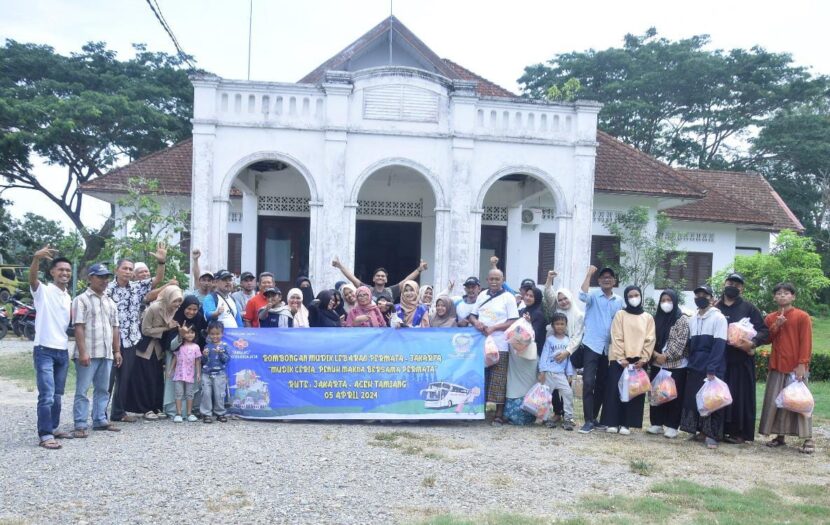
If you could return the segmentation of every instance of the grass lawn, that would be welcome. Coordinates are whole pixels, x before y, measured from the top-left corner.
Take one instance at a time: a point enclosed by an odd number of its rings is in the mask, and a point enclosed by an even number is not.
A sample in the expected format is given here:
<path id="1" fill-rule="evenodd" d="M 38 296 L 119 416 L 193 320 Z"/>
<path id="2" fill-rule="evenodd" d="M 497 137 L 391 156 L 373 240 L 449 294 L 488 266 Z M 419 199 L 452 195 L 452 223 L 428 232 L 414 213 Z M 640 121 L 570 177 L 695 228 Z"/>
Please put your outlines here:
<path id="1" fill-rule="evenodd" d="M 814 426 L 821 425 L 825 426 L 830 424 L 830 382 L 815 382 L 809 384 L 809 388 L 814 398 L 816 404 L 813 415 L 813 422 Z M 766 383 L 757 383 L 756 388 L 756 404 L 757 408 L 756 413 L 757 418 L 760 418 L 763 403 Z"/>
<path id="2" fill-rule="evenodd" d="M 36 391 L 36 384 L 32 356 L 29 354 L 11 354 L 0 357 L 0 377 L 13 381 L 22 388 L 30 392 Z M 76 380 L 74 363 L 70 361 L 65 391 L 68 392 L 74 392 Z"/>
<path id="3" fill-rule="evenodd" d="M 813 317 L 813 352 L 816 353 L 830 354 L 830 317 Z"/>

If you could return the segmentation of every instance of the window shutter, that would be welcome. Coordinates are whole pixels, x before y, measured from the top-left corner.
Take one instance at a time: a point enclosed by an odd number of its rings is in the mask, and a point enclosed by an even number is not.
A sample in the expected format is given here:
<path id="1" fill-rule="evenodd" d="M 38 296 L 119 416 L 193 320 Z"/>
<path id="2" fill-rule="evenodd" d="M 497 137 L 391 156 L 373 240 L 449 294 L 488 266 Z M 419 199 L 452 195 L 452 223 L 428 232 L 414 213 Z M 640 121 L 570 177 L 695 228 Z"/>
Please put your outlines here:
<path id="1" fill-rule="evenodd" d="M 672 259 L 676 256 L 676 252 L 667 255 L 662 267 L 662 271 L 665 278 L 656 284 L 660 288 L 665 288 L 671 286 L 677 286 L 677 283 L 683 281 L 683 291 L 691 291 L 699 285 L 707 281 L 712 276 L 713 257 L 713 253 L 697 252 L 687 252 L 685 258 L 685 267 L 670 264 Z"/>
<path id="2" fill-rule="evenodd" d="M 237 275 L 241 275 L 241 247 L 242 235 L 238 233 L 230 233 L 228 236 L 228 270 Z"/>
<path id="3" fill-rule="evenodd" d="M 554 269 L 555 263 L 555 241 L 556 235 L 553 233 L 539 233 L 538 260 L 538 268 L 537 283 L 542 284 L 547 280 L 547 271 Z"/>
<path id="4" fill-rule="evenodd" d="M 600 269 L 605 266 L 612 267 L 617 273 L 620 260 L 620 242 L 618 237 L 614 236 L 608 236 L 596 235 L 592 236 L 591 255 L 591 264 Z M 599 275 L 595 274 L 592 279 L 591 286 L 598 286 L 597 279 Z"/>

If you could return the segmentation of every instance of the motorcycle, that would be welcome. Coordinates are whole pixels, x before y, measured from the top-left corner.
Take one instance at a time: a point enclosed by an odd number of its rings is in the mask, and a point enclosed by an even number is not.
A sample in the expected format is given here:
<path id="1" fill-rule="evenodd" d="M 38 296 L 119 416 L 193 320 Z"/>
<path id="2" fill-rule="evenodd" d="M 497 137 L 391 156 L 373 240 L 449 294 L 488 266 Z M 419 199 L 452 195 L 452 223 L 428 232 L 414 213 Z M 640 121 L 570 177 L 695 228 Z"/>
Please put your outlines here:
<path id="1" fill-rule="evenodd" d="M 7 314 L 5 307 L 0 307 L 0 341 L 4 338 L 8 331 L 9 330 L 10 322 L 8 319 Z"/>
<path id="2" fill-rule="evenodd" d="M 30 340 L 34 340 L 35 336 L 35 323 L 36 311 L 34 307 L 21 302 L 14 297 L 9 300 L 14 307 L 11 323 L 12 330 L 19 337 L 25 337 Z"/>

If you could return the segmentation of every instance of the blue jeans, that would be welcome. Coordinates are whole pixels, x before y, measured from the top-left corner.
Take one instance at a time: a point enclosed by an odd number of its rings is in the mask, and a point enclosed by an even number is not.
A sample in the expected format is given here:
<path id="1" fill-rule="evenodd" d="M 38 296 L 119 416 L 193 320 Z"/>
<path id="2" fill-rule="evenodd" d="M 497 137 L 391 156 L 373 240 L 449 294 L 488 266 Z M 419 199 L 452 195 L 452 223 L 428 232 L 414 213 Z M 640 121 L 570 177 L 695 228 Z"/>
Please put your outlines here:
<path id="1" fill-rule="evenodd" d="M 109 397 L 108 390 L 112 360 L 103 358 L 95 358 L 90 360 L 89 366 L 83 367 L 75 359 L 76 379 L 76 388 L 73 407 L 74 429 L 83 430 L 88 429 L 89 405 L 87 394 L 89 387 L 93 385 L 92 410 L 93 427 L 102 427 L 108 424 L 106 412 Z"/>
<path id="2" fill-rule="evenodd" d="M 61 399 L 64 392 L 69 362 L 68 351 L 38 346 L 34 346 L 33 357 L 38 392 L 37 415 L 37 424 L 38 434 L 42 441 L 54 438 L 54 432 L 59 428 L 61 409 Z"/>

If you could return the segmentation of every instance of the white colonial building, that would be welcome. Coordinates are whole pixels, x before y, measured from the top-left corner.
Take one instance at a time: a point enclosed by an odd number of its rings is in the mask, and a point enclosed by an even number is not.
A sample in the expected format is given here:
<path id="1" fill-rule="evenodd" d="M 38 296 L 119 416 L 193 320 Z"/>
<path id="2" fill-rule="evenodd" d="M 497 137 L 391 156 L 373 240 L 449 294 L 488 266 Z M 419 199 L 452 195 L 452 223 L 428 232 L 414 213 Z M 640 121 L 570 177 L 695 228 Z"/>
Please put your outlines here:
<path id="1" fill-rule="evenodd" d="M 801 229 L 801 225 L 762 178 L 756 174 L 677 171 L 596 130 L 599 105 L 593 102 L 553 103 L 525 100 L 434 53 L 394 17 L 384 21 L 296 83 L 241 81 L 208 76 L 194 78 L 193 138 L 120 168 L 84 186 L 85 193 L 114 202 L 123 194 L 129 177 L 157 178 L 165 206 L 191 211 L 190 246 L 201 248 L 207 268 L 274 272 L 281 286 L 287 286 L 299 274 L 308 274 L 319 289 L 343 278 L 330 262 L 335 255 L 366 281 L 375 267 L 386 266 L 392 282 L 401 278 L 424 259 L 430 264 L 420 281 L 444 287 L 447 281 L 485 274 L 490 255 L 498 255 L 510 284 L 529 276 L 540 281 L 551 267 L 561 274 L 557 284 L 577 289 L 589 262 L 617 257 L 605 225 L 616 214 L 638 204 L 667 212 L 684 236 L 681 248 L 688 251 L 686 273 L 690 286 L 731 262 L 735 254 L 769 250 L 771 235 L 783 228 Z"/>

